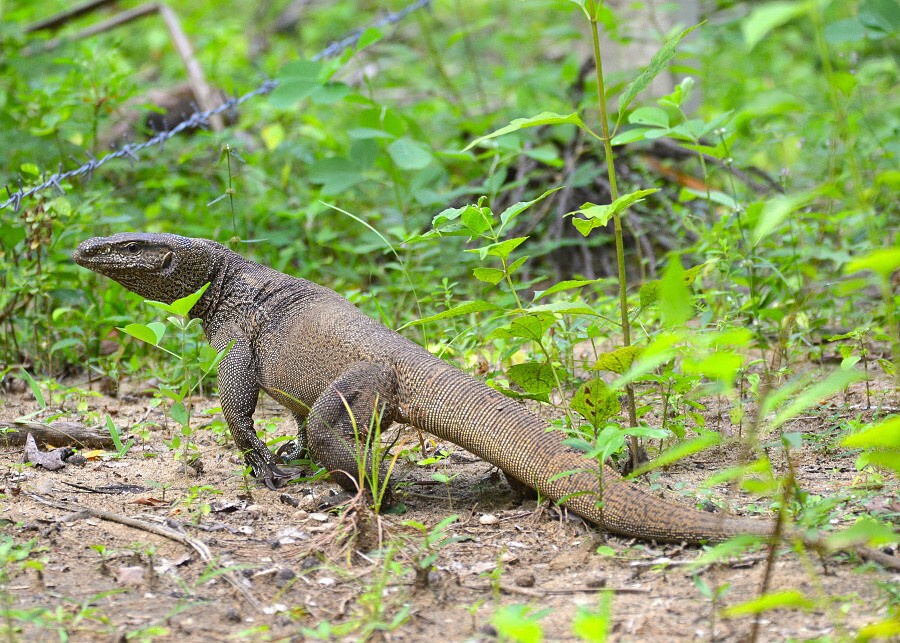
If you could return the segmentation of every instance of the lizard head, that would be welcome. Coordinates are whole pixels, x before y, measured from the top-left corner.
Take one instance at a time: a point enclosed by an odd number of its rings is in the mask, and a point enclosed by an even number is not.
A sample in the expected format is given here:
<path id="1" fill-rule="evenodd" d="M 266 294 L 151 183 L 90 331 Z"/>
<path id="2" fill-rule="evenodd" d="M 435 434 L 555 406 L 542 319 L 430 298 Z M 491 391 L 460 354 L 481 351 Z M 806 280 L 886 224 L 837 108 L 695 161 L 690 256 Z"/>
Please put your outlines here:
<path id="1" fill-rule="evenodd" d="M 107 237 L 96 237 L 84 241 L 73 251 L 73 259 L 77 264 L 114 280 L 133 292 L 146 298 L 169 303 L 195 292 L 210 280 L 216 247 L 222 248 L 214 242 L 169 234 L 143 233 L 120 233 Z"/>

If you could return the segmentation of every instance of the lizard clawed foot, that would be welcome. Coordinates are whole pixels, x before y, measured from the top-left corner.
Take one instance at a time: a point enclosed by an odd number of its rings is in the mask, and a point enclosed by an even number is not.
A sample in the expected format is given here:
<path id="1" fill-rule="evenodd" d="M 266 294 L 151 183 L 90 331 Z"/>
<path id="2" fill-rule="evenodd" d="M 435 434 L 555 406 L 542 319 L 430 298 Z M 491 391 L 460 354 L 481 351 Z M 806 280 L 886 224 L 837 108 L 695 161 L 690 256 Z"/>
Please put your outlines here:
<path id="1" fill-rule="evenodd" d="M 246 461 L 251 468 L 255 478 L 262 481 L 271 490 L 276 490 L 283 485 L 287 481 L 298 476 L 300 472 L 293 468 L 289 468 L 281 469 L 273 462 L 265 460 L 255 453 L 251 452 L 246 455 Z"/>
<path id="2" fill-rule="evenodd" d="M 309 459 L 310 456 L 308 448 L 297 440 L 292 440 L 282 444 L 276 451 L 276 455 L 283 462 L 289 462 L 294 460 Z"/>

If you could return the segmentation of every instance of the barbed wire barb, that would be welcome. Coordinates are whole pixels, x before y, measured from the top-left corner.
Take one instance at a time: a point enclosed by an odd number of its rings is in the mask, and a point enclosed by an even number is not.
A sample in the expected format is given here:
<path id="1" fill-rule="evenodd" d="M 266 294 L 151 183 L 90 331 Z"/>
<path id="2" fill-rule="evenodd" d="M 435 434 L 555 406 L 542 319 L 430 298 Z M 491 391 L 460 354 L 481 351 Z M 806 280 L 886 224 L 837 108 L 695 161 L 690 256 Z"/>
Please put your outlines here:
<path id="1" fill-rule="evenodd" d="M 98 159 L 88 152 L 89 161 L 74 169 L 55 173 L 37 185 L 25 190 L 19 178 L 19 191 L 11 193 L 7 184 L 8 199 L 0 205 L 0 210 L 11 206 L 17 214 L 23 200 L 53 186 L 65 194 L 61 183 L 69 179 L 84 175 L 89 181 L 95 171 L 114 159 L 126 158 L 133 164 L 141 159 L 137 154 L 159 143 L 161 152 L 167 140 L 188 129 L 208 126 L 211 117 L 235 108 L 247 101 L 259 96 L 271 93 L 278 84 L 277 79 L 266 79 L 256 89 L 226 101 L 214 108 L 206 111 L 196 111 L 171 129 L 159 133 L 147 140 L 136 144 L 125 143 L 117 150 L 105 155 Z M 332 43 L 312 57 L 313 61 L 337 55 L 355 45 L 359 40 L 366 29 L 387 26 L 399 22 L 412 12 L 430 6 L 432 0 L 417 0 L 399 11 L 387 14 L 366 27 L 357 29 L 346 37 Z"/>

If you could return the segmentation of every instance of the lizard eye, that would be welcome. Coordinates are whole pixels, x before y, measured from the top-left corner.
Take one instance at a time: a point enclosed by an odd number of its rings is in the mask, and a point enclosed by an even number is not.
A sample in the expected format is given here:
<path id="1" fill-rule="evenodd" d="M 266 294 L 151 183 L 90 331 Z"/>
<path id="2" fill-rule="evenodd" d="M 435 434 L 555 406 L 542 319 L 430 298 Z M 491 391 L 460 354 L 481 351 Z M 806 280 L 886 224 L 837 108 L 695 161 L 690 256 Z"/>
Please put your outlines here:
<path id="1" fill-rule="evenodd" d="M 126 245 L 126 250 L 129 252 L 135 253 L 139 251 L 139 247 L 138 243 L 134 242 L 130 243 Z"/>

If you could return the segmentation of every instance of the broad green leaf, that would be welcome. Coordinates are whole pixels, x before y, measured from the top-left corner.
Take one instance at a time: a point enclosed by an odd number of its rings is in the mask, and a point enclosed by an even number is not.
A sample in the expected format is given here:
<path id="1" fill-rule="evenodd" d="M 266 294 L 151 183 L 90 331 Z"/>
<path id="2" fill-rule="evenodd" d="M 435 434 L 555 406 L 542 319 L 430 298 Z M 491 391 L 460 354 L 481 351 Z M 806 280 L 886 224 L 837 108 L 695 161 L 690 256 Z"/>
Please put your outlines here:
<path id="1" fill-rule="evenodd" d="M 812 200 L 815 194 L 807 193 L 777 196 L 762 203 L 761 208 L 753 234 L 753 245 L 757 244 L 780 225 L 788 216 L 799 208 L 804 206 Z"/>
<path id="2" fill-rule="evenodd" d="M 814 9 L 814 4 L 809 0 L 791 1 L 770 2 L 756 6 L 743 21 L 741 26 L 747 48 L 752 49 L 760 42 L 773 30 Z"/>
<path id="3" fill-rule="evenodd" d="M 407 137 L 402 137 L 390 144 L 387 149 L 389 155 L 396 165 L 404 170 L 417 170 L 422 169 L 429 165 L 432 161 L 433 157 L 430 151 L 424 144 Z"/>
<path id="4" fill-rule="evenodd" d="M 124 327 L 116 327 L 121 331 L 144 342 L 155 346 L 158 344 L 166 328 L 160 322 L 151 322 L 157 325 L 155 329 L 147 325 L 136 323 L 129 324 Z M 162 326 L 162 332 L 159 332 L 159 326 Z"/>
<path id="5" fill-rule="evenodd" d="M 900 450 L 894 449 L 890 450 L 883 450 L 867 451 L 860 454 L 856 460 L 855 465 L 857 470 L 861 470 L 867 466 L 873 466 L 892 470 L 900 477 Z"/>
<path id="6" fill-rule="evenodd" d="M 585 237 L 594 228 L 604 226 L 616 215 L 621 213 L 631 206 L 641 201 L 648 195 L 660 191 L 656 188 L 640 190 L 620 196 L 609 205 L 597 205 L 590 203 L 585 203 L 577 210 L 568 213 L 567 216 L 580 214 L 585 218 L 582 220 L 573 217 L 572 223 Z"/>
<path id="7" fill-rule="evenodd" d="M 655 132 L 656 130 L 652 128 L 636 127 L 637 128 L 628 129 L 619 133 L 612 138 L 611 143 L 613 147 L 627 144 L 645 139 L 648 132 Z"/>
<path id="8" fill-rule="evenodd" d="M 472 205 L 463 209 L 461 215 L 460 219 L 465 227 L 469 229 L 474 235 L 479 236 L 491 227 L 491 222 L 492 214 L 489 208 Z"/>
<path id="9" fill-rule="evenodd" d="M 846 265 L 845 274 L 851 274 L 856 272 L 869 270 L 875 272 L 886 279 L 895 271 L 900 269 L 900 247 L 893 247 L 879 249 L 851 261 Z"/>
<path id="10" fill-rule="evenodd" d="M 554 315 L 546 314 L 528 314 L 520 316 L 514 319 L 505 326 L 496 329 L 491 333 L 491 337 L 502 338 L 511 338 L 516 337 L 538 342 L 542 342 L 546 332 L 555 322 Z"/>
<path id="11" fill-rule="evenodd" d="M 528 363 L 519 364 L 512 366 L 507 370 L 507 375 L 513 382 L 517 384 L 526 392 L 530 394 L 537 395 L 549 393 L 555 385 L 555 381 L 553 372 L 553 368 L 549 363 L 527 362 Z"/>
<path id="12" fill-rule="evenodd" d="M 711 433 L 705 433 L 696 438 L 675 445 L 665 451 L 655 459 L 641 466 L 631 473 L 629 477 L 637 477 L 649 471 L 668 465 L 691 455 L 709 448 L 720 443 L 722 439 L 719 434 L 710 432 Z"/>
<path id="13" fill-rule="evenodd" d="M 324 66 L 318 62 L 306 60 L 298 60 L 285 64 L 277 75 L 278 85 L 269 97 L 269 101 L 274 107 L 282 109 L 293 107 L 299 101 L 307 97 L 317 88 L 323 84 L 320 75 Z"/>
<path id="14" fill-rule="evenodd" d="M 639 356 L 642 351 L 641 347 L 633 346 L 626 346 L 599 355 L 595 363 L 592 368 L 594 370 L 607 370 L 622 375 L 631 367 L 635 359 Z"/>
<path id="15" fill-rule="evenodd" d="M 211 283 L 207 282 L 198 291 L 187 296 L 173 301 L 172 304 L 150 300 L 144 300 L 147 304 L 166 311 L 176 315 L 187 316 L 190 311 L 196 303 L 202 296 Z M 162 335 L 158 337 L 161 339 Z"/>
<path id="16" fill-rule="evenodd" d="M 710 476 L 704 481 L 702 486 L 706 488 L 729 482 L 736 479 L 746 477 L 752 474 L 765 473 L 771 475 L 772 471 L 770 462 L 768 458 L 762 457 L 748 464 L 731 467 L 722 470 Z"/>
<path id="17" fill-rule="evenodd" d="M 306 178 L 313 183 L 322 185 L 322 195 L 337 195 L 356 185 L 365 178 L 363 169 L 347 158 L 333 157 L 316 160 L 310 165 L 306 174 Z"/>
<path id="18" fill-rule="evenodd" d="M 680 255 L 672 255 L 669 261 L 659 287 L 659 307 L 663 324 L 669 327 L 680 326 L 693 316 L 694 310 L 692 294 L 685 282 L 684 276 L 685 272 L 681 263 Z"/>
<path id="19" fill-rule="evenodd" d="M 599 313 L 587 304 L 580 302 L 557 301 L 549 303 L 530 306 L 527 311 L 531 313 L 548 313 L 578 315 L 599 316 Z"/>
<path id="20" fill-rule="evenodd" d="M 886 641 L 900 639 L 900 620 L 894 615 L 888 617 L 884 620 L 866 625 L 859 630 L 854 640 L 863 643 L 870 641 Z"/>
<path id="21" fill-rule="evenodd" d="M 571 403 L 571 408 L 582 416 L 594 427 L 599 427 L 609 419 L 621 413 L 621 405 L 617 395 L 602 379 L 596 378 L 581 385 L 575 395 Z"/>
<path id="22" fill-rule="evenodd" d="M 642 285 L 639 290 L 640 305 L 643 309 L 658 301 L 661 284 L 661 280 L 650 280 Z"/>
<path id="23" fill-rule="evenodd" d="M 579 640 L 591 643 L 605 643 L 608 639 L 609 628 L 611 621 L 611 608 L 613 592 L 601 592 L 598 597 L 598 606 L 595 612 L 580 606 L 572 622 L 572 631 Z M 602 555 L 615 555 L 615 551 L 607 546 L 601 546 L 596 551 Z"/>
<path id="24" fill-rule="evenodd" d="M 562 115 L 551 112 L 543 112 L 535 116 L 528 118 L 521 118 L 513 120 L 507 125 L 491 133 L 476 139 L 464 148 L 463 151 L 467 151 L 480 144 L 488 140 L 526 128 L 549 125 L 569 124 L 578 126 L 586 131 L 590 132 L 576 112 L 566 115 Z"/>
<path id="25" fill-rule="evenodd" d="M 853 546 L 864 545 L 875 547 L 890 543 L 900 542 L 900 534 L 883 524 L 871 518 L 863 518 L 847 529 L 836 533 L 829 534 L 826 539 L 826 544 L 829 549 L 834 550 L 846 549 Z"/>
<path id="26" fill-rule="evenodd" d="M 497 306 L 486 301 L 480 300 L 476 300 L 461 304 L 437 314 L 409 322 L 401 327 L 401 329 L 411 326 L 424 324 L 431 322 L 474 313 L 492 310 L 497 310 Z"/>
<path id="27" fill-rule="evenodd" d="M 69 338 L 62 339 L 54 343 L 50 348 L 50 353 L 51 355 L 57 351 L 76 346 L 82 345 L 82 340 L 75 338 Z"/>
<path id="28" fill-rule="evenodd" d="M 628 122 L 632 124 L 645 125 L 668 128 L 669 126 L 669 117 L 666 111 L 657 107 L 648 106 L 638 108 L 628 115 Z"/>
<path id="29" fill-rule="evenodd" d="M 696 25 L 683 31 L 665 43 L 661 49 L 654 55 L 649 64 L 636 79 L 629 84 L 619 98 L 619 115 L 616 125 L 617 129 L 622 117 L 635 97 L 646 89 L 657 75 L 661 73 L 670 60 L 674 57 L 677 46 L 683 38 L 700 25 Z"/>
<path id="30" fill-rule="evenodd" d="M 543 291 L 538 291 L 535 296 L 534 301 L 559 292 L 579 288 L 589 284 L 605 281 L 602 279 L 588 279 L 586 280 L 565 280 L 557 283 Z"/>
<path id="31" fill-rule="evenodd" d="M 188 422 L 188 413 L 183 403 L 179 401 L 174 403 L 170 409 L 170 415 L 175 422 L 182 426 L 187 426 Z"/>
<path id="32" fill-rule="evenodd" d="M 477 267 L 473 269 L 473 276 L 480 281 L 496 285 L 503 279 L 505 274 L 503 270 L 492 268 L 487 268 Z"/>
<path id="33" fill-rule="evenodd" d="M 842 446 L 850 448 L 891 448 L 896 449 L 900 448 L 900 416 L 896 416 L 856 434 L 845 437 L 841 442 Z"/>
<path id="34" fill-rule="evenodd" d="M 881 32 L 887 35 L 892 35 L 900 31 L 900 10 L 896 0 L 864 0 L 860 3 L 858 16 L 861 23 L 870 29 Z"/>
<path id="35" fill-rule="evenodd" d="M 537 621 L 546 614 L 548 610 L 532 613 L 532 608 L 527 605 L 510 605 L 498 608 L 492 619 L 492 623 L 502 639 L 514 641 L 518 643 L 541 643 L 543 639 L 543 631 Z"/>
<path id="36" fill-rule="evenodd" d="M 563 185 L 546 191 L 538 197 L 530 201 L 517 203 L 510 206 L 500 214 L 501 226 L 498 234 L 504 230 L 505 226 L 516 218 L 524 211 L 536 203 L 542 200 L 551 194 L 563 188 Z"/>
<path id="37" fill-rule="evenodd" d="M 830 396 L 842 390 L 852 383 L 866 379 L 865 373 L 857 371 L 849 371 L 839 370 L 830 374 L 826 379 L 811 386 L 802 392 L 782 410 L 778 412 L 771 426 L 776 428 Z"/>
<path id="38" fill-rule="evenodd" d="M 729 618 L 757 614 L 774 609 L 784 608 L 810 610 L 816 605 L 797 590 L 788 590 L 765 594 L 757 598 L 749 600 L 723 610 L 723 616 Z"/>
<path id="39" fill-rule="evenodd" d="M 490 244 L 479 248 L 465 250 L 467 252 L 478 254 L 483 261 L 487 256 L 495 256 L 502 259 L 506 259 L 513 250 L 524 242 L 529 237 L 520 237 Z"/>

